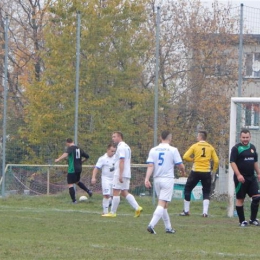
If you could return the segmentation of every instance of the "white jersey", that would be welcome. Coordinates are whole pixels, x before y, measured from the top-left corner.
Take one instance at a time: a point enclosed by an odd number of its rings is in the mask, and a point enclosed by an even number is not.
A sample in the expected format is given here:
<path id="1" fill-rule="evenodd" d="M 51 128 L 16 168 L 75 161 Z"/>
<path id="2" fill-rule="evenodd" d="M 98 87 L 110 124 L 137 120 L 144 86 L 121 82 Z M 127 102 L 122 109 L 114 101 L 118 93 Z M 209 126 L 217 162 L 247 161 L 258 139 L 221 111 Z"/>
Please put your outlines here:
<path id="1" fill-rule="evenodd" d="M 171 146 L 167 143 L 160 143 L 159 145 L 151 149 L 148 156 L 147 163 L 151 163 L 154 164 L 154 168 L 153 175 L 154 178 L 159 177 L 170 178 L 174 178 L 174 165 L 182 164 L 182 160 L 177 148 Z"/>
<path id="2" fill-rule="evenodd" d="M 122 177 L 129 178 L 131 178 L 131 150 L 129 146 L 124 142 L 122 141 L 117 145 L 117 149 L 115 154 L 116 158 L 115 169 L 115 176 L 119 176 L 119 163 L 120 159 L 124 159 L 124 169 Z"/>
<path id="3" fill-rule="evenodd" d="M 102 170 L 102 177 L 106 177 L 114 179 L 113 178 L 115 167 L 115 155 L 114 155 L 111 157 L 108 156 L 106 152 L 104 155 L 99 158 L 95 166 L 97 168 Z"/>

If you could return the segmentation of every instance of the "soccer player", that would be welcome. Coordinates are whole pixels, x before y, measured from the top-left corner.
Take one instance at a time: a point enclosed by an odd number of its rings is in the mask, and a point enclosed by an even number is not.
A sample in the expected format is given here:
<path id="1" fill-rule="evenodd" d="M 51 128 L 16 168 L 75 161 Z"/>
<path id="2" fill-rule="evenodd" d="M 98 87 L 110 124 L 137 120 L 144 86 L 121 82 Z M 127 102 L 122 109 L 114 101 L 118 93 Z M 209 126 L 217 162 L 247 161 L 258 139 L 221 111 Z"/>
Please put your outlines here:
<path id="1" fill-rule="evenodd" d="M 185 173 L 185 168 L 182 162 L 182 160 L 177 148 L 170 145 L 172 138 L 172 134 L 168 131 L 163 131 L 161 134 L 161 143 L 157 146 L 151 149 L 147 160 L 148 166 L 145 179 L 145 184 L 146 188 L 151 188 L 152 186 L 149 180 L 153 172 L 153 174 L 155 191 L 157 195 L 158 199 L 158 204 L 153 214 L 153 216 L 146 230 L 152 234 L 156 234 L 154 228 L 158 221 L 162 218 L 164 222 L 166 233 L 172 234 L 176 231 L 172 228 L 168 211 L 168 204 L 172 199 L 174 183 L 174 166 L 176 165 L 180 170 L 183 176 Z"/>
<path id="2" fill-rule="evenodd" d="M 197 137 L 198 142 L 192 145 L 186 152 L 182 158 L 186 161 L 193 162 L 193 166 L 184 188 L 184 209 L 180 216 L 190 216 L 190 205 L 191 193 L 194 188 L 200 180 L 202 185 L 203 199 L 203 208 L 202 217 L 208 217 L 209 201 L 210 198 L 211 182 L 212 175 L 215 175 L 219 164 L 219 160 L 217 155 L 213 146 L 206 142 L 207 136 L 207 132 L 202 130 L 198 132 Z M 213 169 L 211 174 L 212 161 L 213 163 Z"/>
<path id="3" fill-rule="evenodd" d="M 259 222 L 257 216 L 259 205 L 260 195 L 258 191 L 259 189 L 257 179 L 255 175 L 255 171 L 257 174 L 259 182 L 260 180 L 260 172 L 258 164 L 258 155 L 256 149 L 254 145 L 250 143 L 251 137 L 250 131 L 247 129 L 242 129 L 240 133 L 240 143 L 236 144 L 231 150 L 230 159 L 231 166 L 234 172 L 234 180 L 236 196 L 236 209 L 239 220 L 240 226 L 244 227 L 248 226 L 248 222 L 245 221 L 244 210 L 243 206 L 246 193 L 251 199 L 251 214 L 249 224 L 256 226 L 259 226 Z"/>
<path id="4" fill-rule="evenodd" d="M 86 158 L 85 159 L 84 161 L 88 159 L 89 157 L 90 156 L 77 146 L 76 146 L 71 138 L 67 138 L 66 143 L 67 151 L 60 156 L 59 158 L 55 159 L 55 162 L 58 162 L 63 159 L 68 158 L 68 168 L 67 181 L 69 189 L 69 193 L 71 197 L 73 203 L 75 204 L 77 203 L 75 195 L 75 190 L 73 185 L 76 184 L 82 189 L 88 193 L 89 197 L 93 196 L 92 195 L 92 191 L 87 188 L 80 180 L 80 178 L 82 170 L 82 157 Z"/>
<path id="5" fill-rule="evenodd" d="M 131 206 L 135 209 L 135 213 L 134 217 L 139 217 L 143 208 L 139 206 L 133 195 L 128 192 L 130 186 L 131 172 L 131 150 L 129 146 L 123 141 L 123 134 L 119 131 L 115 131 L 112 135 L 112 139 L 113 143 L 117 145 L 117 148 L 115 156 L 116 157 L 115 170 L 113 181 L 113 196 L 111 210 L 108 214 L 101 215 L 107 217 L 116 217 L 117 208 L 120 202 L 120 194 L 125 198 Z"/>
<path id="6" fill-rule="evenodd" d="M 112 194 L 112 190 L 113 178 L 115 167 L 115 157 L 116 147 L 114 144 L 110 144 L 107 146 L 107 150 L 105 154 L 99 158 L 93 170 L 91 182 L 93 184 L 97 183 L 96 182 L 96 176 L 100 169 L 102 172 L 101 178 L 102 180 L 102 187 L 103 199 L 102 203 L 103 207 L 103 214 L 107 214 L 108 212 L 109 205 Z"/>

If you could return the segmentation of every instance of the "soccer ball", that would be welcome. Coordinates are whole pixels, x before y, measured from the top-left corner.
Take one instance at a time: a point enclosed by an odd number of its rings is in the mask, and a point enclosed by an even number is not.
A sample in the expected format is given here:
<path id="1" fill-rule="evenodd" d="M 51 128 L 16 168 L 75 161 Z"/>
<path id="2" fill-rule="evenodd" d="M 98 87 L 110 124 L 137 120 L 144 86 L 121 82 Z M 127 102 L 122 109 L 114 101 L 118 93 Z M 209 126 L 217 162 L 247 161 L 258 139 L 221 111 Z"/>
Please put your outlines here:
<path id="1" fill-rule="evenodd" d="M 85 196 L 81 196 L 79 199 L 79 201 L 87 201 L 89 199 Z"/>

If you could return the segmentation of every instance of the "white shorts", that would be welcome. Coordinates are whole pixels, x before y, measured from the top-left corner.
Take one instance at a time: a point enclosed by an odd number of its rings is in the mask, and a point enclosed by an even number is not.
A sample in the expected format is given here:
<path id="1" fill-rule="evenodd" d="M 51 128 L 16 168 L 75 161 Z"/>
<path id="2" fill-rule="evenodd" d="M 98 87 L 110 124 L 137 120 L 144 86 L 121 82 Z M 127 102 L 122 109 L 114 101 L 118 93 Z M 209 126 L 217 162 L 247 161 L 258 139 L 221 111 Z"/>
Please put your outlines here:
<path id="1" fill-rule="evenodd" d="M 112 192 L 113 178 L 103 177 L 102 178 L 102 194 L 104 195 L 108 195 L 112 196 Z"/>
<path id="2" fill-rule="evenodd" d="M 174 179 L 172 178 L 163 178 L 157 177 L 159 178 L 154 178 L 154 185 L 156 194 L 159 200 L 161 200 L 169 202 L 172 200 L 174 184 Z"/>
<path id="3" fill-rule="evenodd" d="M 130 184 L 130 178 L 127 178 L 123 177 L 123 183 L 120 183 L 119 180 L 119 176 L 114 175 L 113 182 L 113 189 L 124 190 L 129 190 Z"/>

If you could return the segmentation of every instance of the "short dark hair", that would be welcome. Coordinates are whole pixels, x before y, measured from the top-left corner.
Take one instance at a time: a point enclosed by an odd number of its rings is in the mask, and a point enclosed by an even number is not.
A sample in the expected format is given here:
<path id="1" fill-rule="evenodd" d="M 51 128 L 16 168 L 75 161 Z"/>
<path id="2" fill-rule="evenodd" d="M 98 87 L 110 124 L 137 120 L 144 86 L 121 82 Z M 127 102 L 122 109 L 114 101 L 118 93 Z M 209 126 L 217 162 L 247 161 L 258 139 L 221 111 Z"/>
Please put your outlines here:
<path id="1" fill-rule="evenodd" d="M 66 141 L 66 143 L 71 143 L 69 144 L 73 143 L 73 139 L 71 138 L 67 138 Z"/>
<path id="2" fill-rule="evenodd" d="M 204 141 L 205 140 L 207 139 L 207 132 L 205 130 L 202 130 L 198 131 L 198 135 L 199 133 L 201 137 Z"/>
<path id="3" fill-rule="evenodd" d="M 242 128 L 240 132 L 240 136 L 242 133 L 248 134 L 247 133 L 251 134 L 250 133 L 249 129 L 245 128 Z"/>
<path id="4" fill-rule="evenodd" d="M 115 131 L 112 133 L 117 134 L 121 137 L 122 141 L 123 139 L 123 133 L 120 131 Z"/>
<path id="5" fill-rule="evenodd" d="M 170 131 L 166 130 L 165 130 L 161 132 L 161 136 L 162 140 L 166 140 L 169 135 L 171 134 Z"/>
<path id="6" fill-rule="evenodd" d="M 116 148 L 117 146 L 113 143 L 109 143 L 107 146 L 107 150 L 111 148 L 111 147 Z"/>

